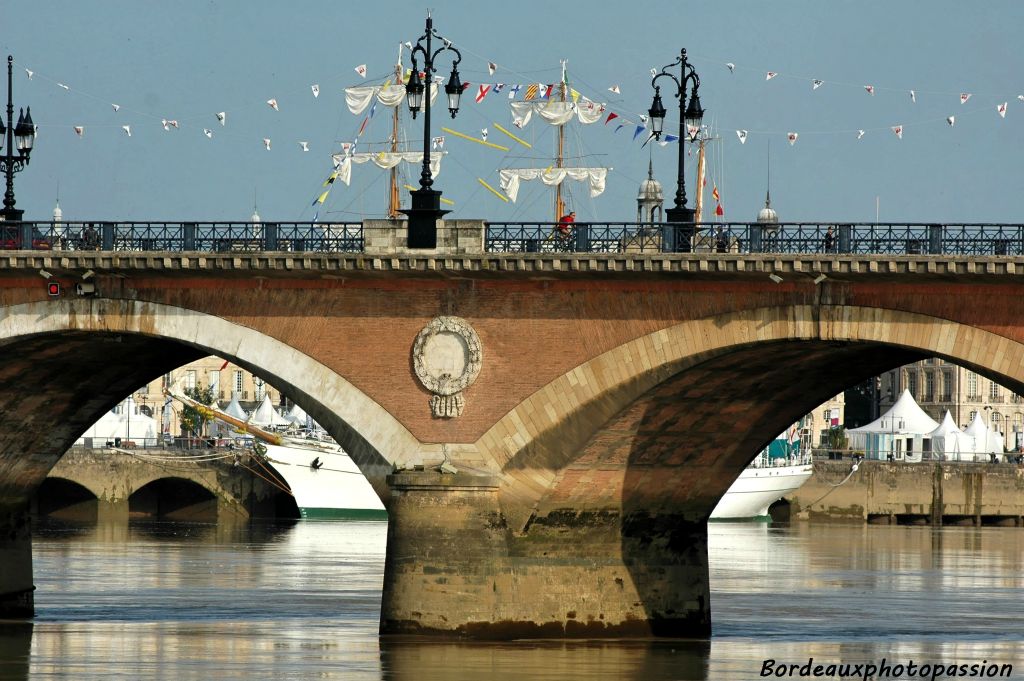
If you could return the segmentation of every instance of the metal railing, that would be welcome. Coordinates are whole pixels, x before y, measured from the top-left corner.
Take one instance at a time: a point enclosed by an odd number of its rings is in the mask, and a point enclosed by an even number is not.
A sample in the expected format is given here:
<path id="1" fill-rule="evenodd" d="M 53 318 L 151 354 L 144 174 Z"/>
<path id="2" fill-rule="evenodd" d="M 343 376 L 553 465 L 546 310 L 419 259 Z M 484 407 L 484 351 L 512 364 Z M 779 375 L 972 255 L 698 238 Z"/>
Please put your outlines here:
<path id="1" fill-rule="evenodd" d="M 462 224 L 445 228 L 458 234 L 458 243 L 477 243 L 487 253 L 587 253 L 816 254 L 941 255 L 1018 257 L 1024 254 L 1024 226 L 1016 224 L 746 223 L 699 224 L 578 222 L 566 227 L 552 222 L 489 223 Z M 404 223 L 342 223 L 332 224 L 269 222 L 260 223 L 230 222 L 0 222 L 0 250 L 92 250 L 134 252 L 288 252 L 360 253 L 366 251 L 368 238 L 380 236 L 378 243 L 388 244 L 385 233 L 404 235 Z"/>

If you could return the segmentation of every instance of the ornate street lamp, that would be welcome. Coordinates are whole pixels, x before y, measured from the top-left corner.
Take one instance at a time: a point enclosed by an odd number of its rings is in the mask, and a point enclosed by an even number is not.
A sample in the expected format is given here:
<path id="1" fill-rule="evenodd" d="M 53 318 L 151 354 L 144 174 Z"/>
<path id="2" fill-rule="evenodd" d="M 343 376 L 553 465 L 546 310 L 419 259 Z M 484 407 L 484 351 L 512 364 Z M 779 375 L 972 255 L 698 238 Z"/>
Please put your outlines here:
<path id="1" fill-rule="evenodd" d="M 659 140 L 662 135 L 666 111 L 660 96 L 660 88 L 657 84 L 658 79 L 668 76 L 676 85 L 676 97 L 679 101 L 679 139 L 677 188 L 674 201 L 674 207 L 665 210 L 667 222 L 685 225 L 676 228 L 679 238 L 674 250 L 687 252 L 691 250 L 690 241 L 694 231 L 695 210 L 687 208 L 684 169 L 684 140 L 693 141 L 699 132 L 701 122 L 704 112 L 701 106 L 698 93 L 700 80 L 692 65 L 687 61 L 685 47 L 675 62 L 664 67 L 652 80 L 652 85 L 655 89 L 654 99 L 648 113 L 654 137 Z M 680 65 L 681 77 L 677 78 L 667 70 L 677 65 Z M 690 97 L 686 98 L 686 84 L 691 83 Z"/>
<path id="2" fill-rule="evenodd" d="M 440 209 L 441 192 L 432 188 L 433 181 L 430 165 L 431 135 L 430 131 L 431 89 L 434 85 L 433 76 L 436 70 L 434 62 L 440 53 L 449 50 L 456 54 L 445 90 L 452 119 L 457 115 L 463 88 L 457 69 L 462 54 L 433 29 L 432 18 L 428 13 L 425 32 L 411 51 L 412 72 L 406 87 L 408 105 L 414 120 L 421 109 L 424 113 L 423 161 L 419 189 L 411 192 L 411 208 L 400 211 L 408 216 L 408 248 L 436 249 L 437 233 L 437 220 L 449 211 Z M 442 40 L 443 46 L 432 52 L 432 37 Z M 422 54 L 424 65 L 422 79 L 416 53 Z"/>
<path id="3" fill-rule="evenodd" d="M 13 182 L 14 173 L 21 171 L 28 164 L 35 137 L 35 129 L 31 116 L 30 107 L 26 110 L 20 110 L 17 125 L 13 123 L 13 106 L 12 73 L 13 57 L 9 55 L 7 66 L 8 101 L 6 115 L 6 126 L 0 118 L 0 151 L 6 145 L 6 153 L 0 157 L 0 169 L 5 174 L 6 182 L 2 215 L 4 221 L 20 222 L 24 212 L 16 209 Z"/>

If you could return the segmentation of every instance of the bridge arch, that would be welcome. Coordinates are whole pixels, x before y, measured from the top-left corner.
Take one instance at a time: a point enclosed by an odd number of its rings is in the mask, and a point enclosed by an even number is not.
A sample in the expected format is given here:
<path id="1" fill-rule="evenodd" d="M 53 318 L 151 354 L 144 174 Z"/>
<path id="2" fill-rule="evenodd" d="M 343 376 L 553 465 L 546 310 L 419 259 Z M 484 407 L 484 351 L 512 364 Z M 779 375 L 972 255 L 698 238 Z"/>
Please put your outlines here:
<path id="1" fill-rule="evenodd" d="M 139 486 L 128 498 L 128 509 L 129 517 L 145 517 L 216 522 L 218 517 L 217 510 L 217 497 L 214 492 L 195 480 L 174 476 L 166 476 L 157 478 Z"/>
<path id="2" fill-rule="evenodd" d="M 420 444 L 400 422 L 355 386 L 319 362 L 262 332 L 212 315 L 185 308 L 156 303 L 121 299 L 63 299 L 0 307 L 0 346 L 11 360 L 1 369 L 0 396 L 4 403 L 20 405 L 0 426 L 0 449 L 17 455 L 0 458 L 5 473 L 0 483 L 0 500 L 14 504 L 39 483 L 75 438 L 98 417 L 143 382 L 202 356 L 213 353 L 267 377 L 320 423 L 339 441 L 383 499 L 388 494 L 384 479 L 395 461 L 414 458 Z"/>
<path id="3" fill-rule="evenodd" d="M 502 507 L 513 528 L 522 529 L 534 516 L 577 501 L 590 509 L 599 501 L 623 510 L 630 496 L 643 508 L 673 505 L 695 520 L 705 517 L 742 469 L 763 445 L 810 409 L 847 386 L 902 364 L 935 355 L 944 358 L 1024 391 L 1024 344 L 987 330 L 936 317 L 900 310 L 859 306 L 791 305 L 738 311 L 689 321 L 637 338 L 574 368 L 531 395 L 486 432 L 476 445 L 503 472 Z M 677 498 L 664 488 L 664 466 L 669 466 L 688 483 L 700 476 L 701 484 L 682 484 L 682 488 L 707 490 L 699 497 Z M 652 495 L 639 502 L 640 489 Z"/>
<path id="4" fill-rule="evenodd" d="M 49 477 L 34 491 L 30 504 L 33 514 L 40 517 L 49 516 L 70 520 L 96 520 L 98 512 L 99 495 L 85 483 L 62 477 Z"/>

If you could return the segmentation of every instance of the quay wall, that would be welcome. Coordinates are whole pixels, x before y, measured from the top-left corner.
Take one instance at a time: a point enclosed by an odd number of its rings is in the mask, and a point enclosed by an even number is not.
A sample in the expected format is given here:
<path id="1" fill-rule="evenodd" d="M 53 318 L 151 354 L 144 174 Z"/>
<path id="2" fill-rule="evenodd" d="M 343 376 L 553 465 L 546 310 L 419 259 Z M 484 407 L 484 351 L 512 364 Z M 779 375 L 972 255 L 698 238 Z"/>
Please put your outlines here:
<path id="1" fill-rule="evenodd" d="M 1004 463 L 924 462 L 920 463 L 861 461 L 856 472 L 851 473 L 852 460 L 814 462 L 814 474 L 806 484 L 784 499 L 790 503 L 790 518 L 817 521 L 857 521 L 888 524 L 955 524 L 1024 526 L 1024 466 Z"/>

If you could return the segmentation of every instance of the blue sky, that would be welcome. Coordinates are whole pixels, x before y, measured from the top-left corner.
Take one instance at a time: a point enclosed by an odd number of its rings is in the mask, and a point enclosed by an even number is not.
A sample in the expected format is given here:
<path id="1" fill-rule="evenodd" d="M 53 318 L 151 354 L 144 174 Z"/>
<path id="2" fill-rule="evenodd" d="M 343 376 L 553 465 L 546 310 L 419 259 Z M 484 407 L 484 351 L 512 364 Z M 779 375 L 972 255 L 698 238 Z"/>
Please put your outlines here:
<path id="1" fill-rule="evenodd" d="M 443 2 L 433 7 L 435 27 L 463 51 L 462 80 L 477 83 L 557 82 L 560 59 L 567 59 L 571 86 L 634 124 L 614 132 L 617 122 L 588 126 L 568 135 L 578 165 L 611 166 L 606 193 L 592 200 L 582 185 L 572 184 L 570 204 L 583 220 L 633 220 L 649 157 L 670 201 L 675 187 L 677 145 L 642 147 L 632 132 L 651 102 L 650 69 L 670 63 L 685 46 L 701 77 L 701 100 L 721 140 L 710 145 L 711 184 L 719 186 L 727 220 L 750 221 L 763 203 L 770 143 L 773 205 L 784 220 L 872 221 L 878 204 L 881 221 L 1015 222 L 1022 220 L 1022 155 L 1024 132 L 1024 52 L 1019 49 L 1024 3 L 1000 0 L 969 4 L 945 0 L 611 3 L 522 1 L 517 3 Z M 15 108 L 30 105 L 39 133 L 30 166 L 15 177 L 18 205 L 29 219 L 49 219 L 58 190 L 66 220 L 247 220 L 255 198 L 264 220 L 309 220 L 323 181 L 331 171 L 330 153 L 354 138 L 363 119 L 345 108 L 343 88 L 383 81 L 393 66 L 400 43 L 422 35 L 426 7 L 411 3 L 190 1 L 106 0 L 7 1 L 0 50 L 15 56 Z M 494 124 L 511 127 L 506 94 L 465 99 L 458 118 L 434 116 L 432 135 L 441 135 L 441 124 L 477 138 L 486 126 L 490 141 L 510 145 L 509 154 L 446 135 L 447 156 L 435 186 L 456 203 L 454 217 L 500 220 L 551 220 L 551 192 L 537 183 L 525 184 L 517 204 L 505 204 L 477 183 L 479 177 L 497 188 L 499 167 L 550 166 L 554 134 L 535 119 L 520 134 L 535 145 L 529 151 L 495 131 Z M 320 221 L 380 216 L 386 201 L 385 172 L 371 166 L 355 166 L 351 187 L 336 184 L 321 210 Z M 388 137 L 388 117 L 379 112 L 360 139 L 362 148 Z M 419 150 L 423 118 L 412 123 L 403 105 L 403 129 Z M 179 128 L 164 132 L 160 119 L 178 120 Z M 419 169 L 409 166 L 408 183 L 417 184 Z M 746 144 L 739 144 L 736 129 L 749 130 Z M 676 100 L 666 98 L 672 128 Z M 223 128 L 213 115 L 221 110 L 229 115 Z M 450 61 L 442 57 L 439 72 L 447 77 Z M 488 60 L 500 66 L 494 77 L 487 74 Z M 786 142 L 789 131 L 800 133 L 794 146 Z M 366 81 L 353 69 L 366 63 Z M 314 99 L 309 87 L 316 82 L 322 93 Z M 995 110 L 1008 101 L 1005 120 Z M 904 125 L 902 140 L 889 128 Z M 693 175 L 686 180 L 692 203 Z M 279 112 L 264 102 L 277 98 Z M 812 91 L 813 77 L 826 82 Z M 973 95 L 961 105 L 959 92 Z"/>

